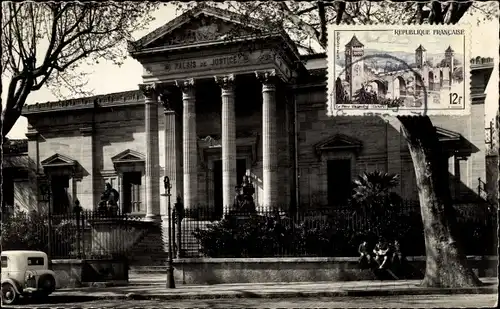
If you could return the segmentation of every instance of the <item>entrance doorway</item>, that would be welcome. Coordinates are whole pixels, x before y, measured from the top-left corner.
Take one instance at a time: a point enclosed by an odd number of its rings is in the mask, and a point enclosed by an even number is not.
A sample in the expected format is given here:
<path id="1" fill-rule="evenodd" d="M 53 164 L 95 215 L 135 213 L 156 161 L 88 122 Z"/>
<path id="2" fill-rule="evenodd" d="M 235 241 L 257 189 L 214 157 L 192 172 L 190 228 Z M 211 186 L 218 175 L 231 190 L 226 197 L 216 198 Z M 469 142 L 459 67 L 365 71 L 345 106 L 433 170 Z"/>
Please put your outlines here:
<path id="1" fill-rule="evenodd" d="M 63 175 L 65 176 L 52 176 L 51 179 L 52 203 L 52 213 L 57 214 L 68 213 L 70 210 L 69 189 L 69 176 Z"/>
<path id="2" fill-rule="evenodd" d="M 339 159 L 337 160 L 328 160 L 327 162 L 328 202 L 330 206 L 341 205 L 346 203 L 350 197 L 352 188 L 351 183 L 351 159 Z"/>
<path id="3" fill-rule="evenodd" d="M 124 213 L 139 213 L 143 211 L 141 205 L 141 172 L 124 172 L 123 175 L 123 183 L 122 187 L 123 193 L 123 199 L 122 204 Z"/>
<path id="4" fill-rule="evenodd" d="M 214 192 L 214 205 L 215 211 L 217 215 L 223 215 L 223 190 L 222 167 L 222 160 L 217 160 L 213 162 L 213 170 Z M 237 159 L 236 164 L 236 185 L 241 185 L 242 181 L 243 181 L 243 177 L 246 173 L 246 159 Z"/>

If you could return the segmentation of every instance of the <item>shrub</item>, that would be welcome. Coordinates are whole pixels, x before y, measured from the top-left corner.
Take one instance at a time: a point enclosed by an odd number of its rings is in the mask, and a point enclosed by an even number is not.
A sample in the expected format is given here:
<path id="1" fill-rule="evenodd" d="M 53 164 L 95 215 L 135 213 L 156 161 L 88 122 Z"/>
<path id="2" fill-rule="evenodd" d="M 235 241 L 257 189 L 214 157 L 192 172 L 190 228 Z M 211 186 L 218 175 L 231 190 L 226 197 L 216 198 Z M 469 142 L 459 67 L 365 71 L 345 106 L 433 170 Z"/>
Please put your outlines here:
<path id="1" fill-rule="evenodd" d="M 419 215 L 411 214 L 412 215 L 386 216 L 383 224 L 374 229 L 368 228 L 355 230 L 347 225 L 348 216 L 337 217 L 329 216 L 322 218 L 285 218 L 277 216 L 252 216 L 245 219 L 227 218 L 215 223 L 208 224 L 206 229 L 197 229 L 193 234 L 200 244 L 202 253 L 210 257 L 240 257 L 305 256 L 356 256 L 358 247 L 362 240 L 366 239 L 374 243 L 379 236 L 383 236 L 389 239 L 396 239 L 409 244 L 408 254 L 421 255 L 425 253 L 421 221 Z"/>
<path id="2" fill-rule="evenodd" d="M 2 250 L 34 250 L 48 252 L 49 220 L 47 214 L 36 211 L 27 212 L 17 209 L 10 214 L 2 219 L 1 234 Z M 52 218 L 51 240 L 52 245 L 51 256 L 68 256 L 73 249 L 76 238 L 76 228 L 73 223 L 66 220 L 59 220 L 56 218 Z"/>

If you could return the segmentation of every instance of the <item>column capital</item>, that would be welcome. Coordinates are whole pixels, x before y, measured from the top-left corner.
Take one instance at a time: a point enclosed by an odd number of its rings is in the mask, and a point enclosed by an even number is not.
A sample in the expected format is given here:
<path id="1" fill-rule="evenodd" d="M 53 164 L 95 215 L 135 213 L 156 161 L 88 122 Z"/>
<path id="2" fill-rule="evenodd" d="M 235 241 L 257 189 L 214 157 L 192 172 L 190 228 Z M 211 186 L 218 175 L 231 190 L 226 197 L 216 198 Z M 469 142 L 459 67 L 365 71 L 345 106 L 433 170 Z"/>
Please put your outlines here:
<path id="1" fill-rule="evenodd" d="M 157 99 L 158 93 L 158 85 L 155 83 L 151 84 L 139 84 L 139 88 L 142 93 L 146 98 L 146 99 L 154 101 Z"/>
<path id="2" fill-rule="evenodd" d="M 279 79 L 277 72 L 273 68 L 273 70 L 260 71 L 256 71 L 255 74 L 257 78 L 263 85 L 264 86 L 263 91 L 267 88 L 275 88 L 275 86 Z"/>
<path id="3" fill-rule="evenodd" d="M 162 89 L 162 90 L 159 95 L 159 103 L 163 106 L 164 110 L 164 113 L 167 113 L 174 112 L 173 101 L 173 94 L 170 90 L 166 89 Z"/>
<path id="4" fill-rule="evenodd" d="M 221 88 L 223 90 L 223 94 L 224 96 L 224 92 L 228 92 L 233 90 L 234 82 L 234 78 L 235 80 L 234 74 L 228 74 L 230 75 L 214 76 L 214 78 L 216 82 Z"/>
<path id="5" fill-rule="evenodd" d="M 193 90 L 194 90 L 195 82 L 194 78 L 190 78 L 186 79 L 178 80 L 175 81 L 175 85 L 180 88 L 184 95 L 185 94 L 186 94 Z"/>

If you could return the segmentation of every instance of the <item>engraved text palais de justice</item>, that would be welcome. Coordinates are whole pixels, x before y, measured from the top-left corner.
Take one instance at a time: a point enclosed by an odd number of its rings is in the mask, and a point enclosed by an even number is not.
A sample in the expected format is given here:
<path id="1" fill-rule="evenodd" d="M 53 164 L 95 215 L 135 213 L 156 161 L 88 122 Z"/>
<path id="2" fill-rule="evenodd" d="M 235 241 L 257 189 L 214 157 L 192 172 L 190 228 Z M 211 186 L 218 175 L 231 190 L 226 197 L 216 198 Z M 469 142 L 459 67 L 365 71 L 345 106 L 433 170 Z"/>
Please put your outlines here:
<path id="1" fill-rule="evenodd" d="M 249 56 L 246 54 L 238 54 L 227 56 L 217 57 L 210 59 L 198 59 L 183 61 L 178 61 L 171 63 L 167 63 L 165 66 L 165 70 L 169 71 L 186 70 L 191 70 L 199 68 L 210 67 L 223 67 L 246 63 L 249 61 Z"/>

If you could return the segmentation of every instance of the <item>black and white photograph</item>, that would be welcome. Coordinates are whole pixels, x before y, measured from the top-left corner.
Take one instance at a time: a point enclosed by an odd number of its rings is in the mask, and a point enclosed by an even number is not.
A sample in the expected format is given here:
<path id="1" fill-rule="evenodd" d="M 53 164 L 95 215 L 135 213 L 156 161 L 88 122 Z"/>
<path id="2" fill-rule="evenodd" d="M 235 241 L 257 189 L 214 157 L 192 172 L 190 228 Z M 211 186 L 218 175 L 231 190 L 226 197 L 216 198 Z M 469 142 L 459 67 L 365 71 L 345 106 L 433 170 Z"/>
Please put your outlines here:
<path id="1" fill-rule="evenodd" d="M 404 308 L 495 307 L 498 303 L 499 101 L 499 4 L 495 1 L 219 1 L 135 1 L 61 2 L 3 1 L 1 25 L 2 112 L 1 121 L 1 308 Z"/>

